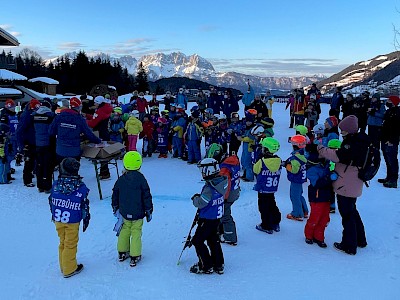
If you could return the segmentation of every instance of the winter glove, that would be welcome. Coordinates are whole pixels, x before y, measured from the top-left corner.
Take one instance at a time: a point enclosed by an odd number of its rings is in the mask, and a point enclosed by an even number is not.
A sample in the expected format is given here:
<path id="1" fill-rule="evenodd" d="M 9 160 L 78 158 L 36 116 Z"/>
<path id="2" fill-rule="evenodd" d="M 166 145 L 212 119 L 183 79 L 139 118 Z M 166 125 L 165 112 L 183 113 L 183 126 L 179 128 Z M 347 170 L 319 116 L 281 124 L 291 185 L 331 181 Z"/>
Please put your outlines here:
<path id="1" fill-rule="evenodd" d="M 200 194 L 196 193 L 197 194 L 194 194 L 191 198 L 192 202 L 196 197 L 200 197 Z"/>
<path id="2" fill-rule="evenodd" d="M 338 174 L 336 172 L 332 172 L 330 175 L 330 179 L 333 181 L 336 181 L 338 178 Z"/>
<path id="3" fill-rule="evenodd" d="M 85 218 L 83 220 L 83 232 L 85 232 L 89 225 L 90 220 L 91 216 L 90 213 L 87 213 Z"/>
<path id="4" fill-rule="evenodd" d="M 151 210 L 147 210 L 145 211 L 146 221 L 149 222 L 152 220 L 152 215 Z"/>
<path id="5" fill-rule="evenodd" d="M 5 157 L 5 153 L 4 148 L 3 146 L 0 146 L 0 158 L 4 158 Z"/>

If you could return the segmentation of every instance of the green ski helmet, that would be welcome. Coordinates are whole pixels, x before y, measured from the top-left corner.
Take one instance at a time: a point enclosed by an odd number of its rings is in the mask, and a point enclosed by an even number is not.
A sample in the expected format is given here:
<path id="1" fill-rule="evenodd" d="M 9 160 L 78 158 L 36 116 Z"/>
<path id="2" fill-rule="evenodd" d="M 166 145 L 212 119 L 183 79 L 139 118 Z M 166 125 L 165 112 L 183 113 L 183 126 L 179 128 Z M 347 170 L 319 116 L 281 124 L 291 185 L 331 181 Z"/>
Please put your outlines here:
<path id="1" fill-rule="evenodd" d="M 338 139 L 333 139 L 328 142 L 328 147 L 332 149 L 339 149 L 341 146 L 342 142 Z"/>
<path id="2" fill-rule="evenodd" d="M 219 162 L 220 163 L 224 159 L 225 155 L 225 154 L 221 145 L 216 143 L 212 143 L 214 144 L 211 144 L 207 152 L 207 158 L 213 158 Z"/>
<path id="3" fill-rule="evenodd" d="M 123 158 L 123 164 L 126 170 L 132 171 L 133 170 L 139 170 L 142 164 L 142 157 L 140 153 L 136 151 L 130 151 L 126 153 Z"/>
<path id="4" fill-rule="evenodd" d="M 261 143 L 262 147 L 266 148 L 271 153 L 276 153 L 280 148 L 280 146 L 279 141 L 271 137 L 267 137 L 263 139 L 262 138 Z"/>
<path id="5" fill-rule="evenodd" d="M 307 126 L 306 128 L 304 125 L 297 125 L 295 128 L 296 132 L 297 132 L 302 135 L 305 136 L 308 132 Z"/>

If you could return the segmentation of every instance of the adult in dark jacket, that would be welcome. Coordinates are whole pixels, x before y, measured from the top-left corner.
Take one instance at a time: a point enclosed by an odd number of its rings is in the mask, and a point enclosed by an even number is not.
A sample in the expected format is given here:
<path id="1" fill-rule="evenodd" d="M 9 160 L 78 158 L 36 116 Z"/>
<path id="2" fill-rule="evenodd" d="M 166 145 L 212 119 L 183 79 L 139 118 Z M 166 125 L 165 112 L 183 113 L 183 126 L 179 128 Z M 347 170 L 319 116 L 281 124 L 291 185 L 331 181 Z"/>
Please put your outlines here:
<path id="1" fill-rule="evenodd" d="M 57 164 L 61 163 L 62 160 L 67 157 L 73 157 L 79 161 L 81 157 L 81 149 L 80 145 L 82 133 L 91 143 L 99 143 L 101 142 L 100 138 L 96 137 L 80 113 L 81 107 L 81 103 L 79 99 L 76 99 L 79 101 L 71 101 L 71 109 L 64 109 L 54 119 L 49 128 L 49 132 L 50 136 L 56 136 L 56 148 Z"/>
<path id="2" fill-rule="evenodd" d="M 372 142 L 378 149 L 380 148 L 381 132 L 382 125 L 385 112 L 386 111 L 385 106 L 380 99 L 380 95 L 376 93 L 372 96 L 369 108 L 367 110 L 368 117 L 367 121 L 368 129 L 368 134 Z"/>
<path id="3" fill-rule="evenodd" d="M 386 103 L 387 109 L 384 115 L 381 134 L 381 142 L 382 150 L 386 165 L 387 169 L 387 174 L 386 178 L 382 179 L 378 179 L 378 181 L 388 188 L 397 188 L 397 183 L 399 170 L 398 153 L 400 134 L 400 109 L 399 105 L 400 99 L 398 96 L 390 96 Z"/>
<path id="4" fill-rule="evenodd" d="M 343 96 L 341 92 L 342 91 L 342 87 L 336 87 L 335 92 L 332 97 L 331 102 L 331 109 L 335 110 L 335 115 L 338 120 L 341 108 L 344 102 L 344 100 Z"/>
<path id="5" fill-rule="evenodd" d="M 55 116 L 55 115 L 51 110 L 51 103 L 47 101 L 43 101 L 41 106 L 32 114 L 33 118 L 33 123 L 35 130 L 36 158 L 36 171 L 37 185 L 39 192 L 51 193 L 52 177 L 54 168 L 55 154 L 55 138 L 50 139 L 49 128 Z"/>
<path id="6" fill-rule="evenodd" d="M 24 150 L 24 158 L 23 181 L 25 186 L 30 187 L 36 186 L 32 183 L 33 175 L 33 171 L 35 167 L 36 154 L 35 135 L 35 130 L 33 124 L 33 119 L 32 115 L 40 106 L 40 102 L 36 99 L 32 99 L 26 107 L 20 118 L 16 133 L 17 136 L 19 152 Z"/>
<path id="7" fill-rule="evenodd" d="M 196 98 L 196 102 L 198 106 L 202 116 L 204 116 L 205 109 L 207 108 L 207 98 L 205 94 L 204 94 L 202 90 L 200 90 Z"/>
<path id="8" fill-rule="evenodd" d="M 265 117 L 268 117 L 268 110 L 266 105 L 263 101 L 262 103 L 261 97 L 258 93 L 257 95 L 256 93 L 254 101 L 250 106 L 249 108 L 251 109 L 255 109 L 257 112 L 257 122 Z"/>
<path id="9" fill-rule="evenodd" d="M 108 130 L 109 120 L 113 109 L 111 104 L 107 103 L 105 98 L 102 96 L 97 96 L 94 101 L 97 108 L 94 115 L 86 115 L 87 119 L 87 123 L 89 127 L 93 128 L 93 130 L 99 132 L 99 138 L 106 142 L 110 140 L 109 128 Z M 107 161 L 101 164 L 100 171 L 100 179 L 105 180 L 110 178 L 110 174 Z"/>
<path id="10" fill-rule="evenodd" d="M 170 91 L 167 91 L 165 97 L 163 98 L 164 102 L 164 109 L 170 111 L 171 104 L 175 102 L 175 98 L 172 96 Z"/>
<path id="11" fill-rule="evenodd" d="M 354 97 L 351 93 L 347 94 L 343 104 L 342 107 L 343 118 L 344 118 L 350 115 L 354 115 L 355 114 L 354 105 Z"/>
<path id="12" fill-rule="evenodd" d="M 357 252 L 357 247 L 365 248 L 367 245 L 364 226 L 356 206 L 357 197 L 362 195 L 363 181 L 358 178 L 358 166 L 353 165 L 354 157 L 354 152 L 358 152 L 357 147 L 358 143 L 356 142 L 358 129 L 358 121 L 356 116 L 350 115 L 342 120 L 338 125 L 344 138 L 340 149 L 336 150 L 319 145 L 318 150 L 320 156 L 335 162 L 335 171 L 338 175 L 338 179 L 333 182 L 334 191 L 337 195 L 338 206 L 339 212 L 342 218 L 343 232 L 341 243 L 334 243 L 334 247 L 338 250 L 354 256 Z"/>
<path id="13" fill-rule="evenodd" d="M 207 101 L 207 108 L 209 108 L 213 109 L 214 114 L 219 114 L 222 108 L 222 103 L 221 99 L 217 93 L 217 92 L 213 86 L 210 91 L 210 94 Z"/>
<path id="14" fill-rule="evenodd" d="M 358 118 L 358 124 L 360 131 L 361 132 L 365 133 L 367 124 L 367 120 L 368 116 L 367 114 L 367 110 L 369 106 L 369 97 L 368 95 L 363 93 L 362 95 L 356 98 L 353 107 L 354 111 L 354 115 Z"/>
<path id="15" fill-rule="evenodd" d="M 223 109 L 222 107 L 223 112 L 227 117 L 230 122 L 230 120 L 232 112 L 238 112 L 239 110 L 239 108 L 238 101 L 233 94 L 231 89 L 229 89 L 224 92 L 224 96 Z"/>

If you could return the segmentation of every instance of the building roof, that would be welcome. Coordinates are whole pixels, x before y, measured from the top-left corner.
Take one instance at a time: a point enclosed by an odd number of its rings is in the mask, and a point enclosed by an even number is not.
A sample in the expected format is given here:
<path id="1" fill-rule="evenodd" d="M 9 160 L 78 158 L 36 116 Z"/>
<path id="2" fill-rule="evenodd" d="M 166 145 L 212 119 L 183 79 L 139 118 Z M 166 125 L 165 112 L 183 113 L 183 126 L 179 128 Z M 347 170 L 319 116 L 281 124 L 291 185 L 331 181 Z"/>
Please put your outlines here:
<path id="1" fill-rule="evenodd" d="M 19 46 L 19 44 L 20 44 L 16 38 L 6 31 L 4 29 L 0 28 L 0 46 Z"/>
<path id="2" fill-rule="evenodd" d="M 19 90 L 11 88 L 1 88 L 0 86 L 0 96 L 5 96 L 18 95 L 22 95 L 22 92 Z"/>
<path id="3" fill-rule="evenodd" d="M 54 84 L 56 85 L 60 83 L 58 81 L 48 77 L 37 77 L 35 78 L 30 79 L 27 81 L 32 82 L 40 82 L 45 83 L 51 85 L 49 84 Z"/>
<path id="4" fill-rule="evenodd" d="M 0 69 L 0 80 L 8 80 L 12 81 L 15 80 L 27 80 L 27 77 L 24 76 L 20 74 L 4 69 Z"/>

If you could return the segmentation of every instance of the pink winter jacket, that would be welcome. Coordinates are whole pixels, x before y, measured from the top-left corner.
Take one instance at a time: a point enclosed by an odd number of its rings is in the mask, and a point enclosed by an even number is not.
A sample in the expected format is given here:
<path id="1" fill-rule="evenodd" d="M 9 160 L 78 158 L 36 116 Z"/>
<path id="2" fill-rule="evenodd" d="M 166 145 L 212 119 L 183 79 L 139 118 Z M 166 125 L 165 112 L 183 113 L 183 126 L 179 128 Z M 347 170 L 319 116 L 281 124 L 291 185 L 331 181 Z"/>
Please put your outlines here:
<path id="1" fill-rule="evenodd" d="M 320 145 L 317 148 L 320 156 L 335 162 L 335 170 L 338 175 L 338 179 L 335 181 L 333 183 L 334 192 L 339 195 L 347 197 L 356 198 L 362 195 L 363 181 L 358 178 L 358 169 L 354 166 L 350 166 L 340 163 L 337 155 L 336 154 L 336 150 L 332 149 Z"/>

